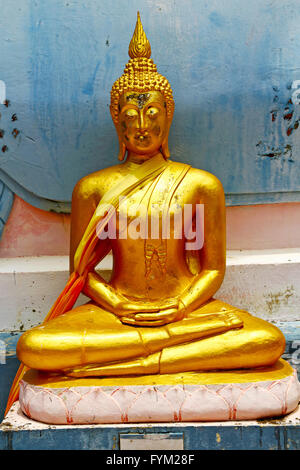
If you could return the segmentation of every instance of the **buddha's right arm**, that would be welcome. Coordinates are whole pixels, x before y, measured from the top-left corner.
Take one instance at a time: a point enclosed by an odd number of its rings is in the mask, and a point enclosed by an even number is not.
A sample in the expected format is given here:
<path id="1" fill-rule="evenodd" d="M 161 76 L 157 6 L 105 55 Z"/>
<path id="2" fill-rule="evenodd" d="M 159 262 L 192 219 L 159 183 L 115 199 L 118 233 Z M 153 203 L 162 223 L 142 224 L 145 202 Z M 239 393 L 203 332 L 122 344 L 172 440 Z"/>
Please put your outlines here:
<path id="1" fill-rule="evenodd" d="M 83 292 L 86 295 L 94 301 L 100 306 L 114 313 L 117 313 L 120 303 L 125 299 L 109 284 L 96 272 L 90 272 L 87 277 Z"/>
<path id="2" fill-rule="evenodd" d="M 74 268 L 74 256 L 77 248 L 92 217 L 102 196 L 99 192 L 99 188 L 103 187 L 104 183 L 96 173 L 80 180 L 76 185 L 73 192 L 72 199 L 71 226 L 70 251 L 70 273 Z M 101 240 L 97 246 L 97 250 L 93 265 L 90 265 L 90 271 L 87 277 L 83 292 L 98 304 L 111 311 L 113 311 L 115 307 L 121 300 L 113 287 L 106 283 L 104 279 L 93 270 L 99 261 L 105 257 L 111 249 L 111 245 L 109 240 Z"/>
<path id="3" fill-rule="evenodd" d="M 101 307 L 113 313 L 126 323 L 130 321 L 134 324 L 140 324 L 134 320 L 135 315 L 144 312 L 150 314 L 155 312 L 155 318 L 158 320 L 156 324 L 164 324 L 169 322 L 156 318 L 159 314 L 158 312 L 169 314 L 169 315 L 176 314 L 177 309 L 171 300 L 167 300 L 157 305 L 157 302 L 146 301 L 130 300 L 120 293 L 112 286 L 106 282 L 99 274 L 95 272 L 89 272 L 86 281 L 83 291 L 83 293 L 93 300 Z M 176 298 L 176 306 L 178 302 Z M 151 325 L 154 325 L 153 320 Z"/>

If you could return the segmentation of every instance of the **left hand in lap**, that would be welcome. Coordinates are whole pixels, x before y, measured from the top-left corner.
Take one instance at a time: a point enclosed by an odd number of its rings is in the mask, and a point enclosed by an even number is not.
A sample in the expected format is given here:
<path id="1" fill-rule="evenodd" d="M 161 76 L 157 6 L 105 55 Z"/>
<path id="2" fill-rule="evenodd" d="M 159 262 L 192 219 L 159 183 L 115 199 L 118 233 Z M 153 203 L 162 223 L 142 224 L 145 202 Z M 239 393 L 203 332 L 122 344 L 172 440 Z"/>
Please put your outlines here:
<path id="1" fill-rule="evenodd" d="M 172 322 L 179 321 L 183 319 L 185 313 L 185 309 L 182 303 L 177 300 L 177 305 L 159 309 L 155 312 L 143 312 L 143 311 L 132 313 L 120 318 L 121 321 L 126 324 L 138 326 L 161 326 Z"/>

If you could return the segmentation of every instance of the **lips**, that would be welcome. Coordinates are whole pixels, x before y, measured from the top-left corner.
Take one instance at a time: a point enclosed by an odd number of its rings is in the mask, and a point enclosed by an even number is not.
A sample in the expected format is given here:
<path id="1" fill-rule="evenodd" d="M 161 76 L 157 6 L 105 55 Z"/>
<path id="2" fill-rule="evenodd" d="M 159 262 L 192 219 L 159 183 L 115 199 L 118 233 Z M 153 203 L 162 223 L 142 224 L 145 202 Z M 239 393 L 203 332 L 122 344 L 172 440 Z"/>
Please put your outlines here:
<path id="1" fill-rule="evenodd" d="M 143 144 L 148 143 L 150 139 L 149 135 L 137 134 L 134 138 L 139 144 Z"/>

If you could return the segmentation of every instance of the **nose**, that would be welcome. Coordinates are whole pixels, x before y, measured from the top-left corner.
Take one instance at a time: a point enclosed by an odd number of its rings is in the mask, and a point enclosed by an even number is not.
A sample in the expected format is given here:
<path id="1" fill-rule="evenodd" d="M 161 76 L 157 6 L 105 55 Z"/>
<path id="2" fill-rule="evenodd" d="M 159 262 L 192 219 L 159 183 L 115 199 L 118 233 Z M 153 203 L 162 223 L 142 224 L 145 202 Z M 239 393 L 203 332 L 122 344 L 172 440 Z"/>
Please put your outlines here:
<path id="1" fill-rule="evenodd" d="M 139 133 L 143 135 L 147 134 L 147 128 L 144 116 L 142 111 L 139 113 L 138 126 Z"/>

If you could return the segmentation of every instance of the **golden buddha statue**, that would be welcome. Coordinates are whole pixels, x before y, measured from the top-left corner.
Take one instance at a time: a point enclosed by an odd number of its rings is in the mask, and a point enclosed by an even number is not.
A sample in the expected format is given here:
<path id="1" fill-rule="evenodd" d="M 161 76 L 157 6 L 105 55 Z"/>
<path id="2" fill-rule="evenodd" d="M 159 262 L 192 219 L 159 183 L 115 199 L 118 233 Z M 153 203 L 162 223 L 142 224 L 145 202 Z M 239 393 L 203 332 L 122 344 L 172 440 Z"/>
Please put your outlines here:
<path id="1" fill-rule="evenodd" d="M 160 75 L 150 56 L 151 49 L 139 17 L 129 48 L 130 59 L 122 75 L 112 86 L 110 111 L 118 135 L 121 163 L 84 177 L 75 186 L 72 201 L 70 269 L 74 274 L 72 281 L 92 302 L 72 309 L 66 291 L 59 299 L 60 315 L 53 319 L 24 333 L 18 342 L 17 353 L 21 362 L 29 368 L 59 374 L 63 377 L 118 377 L 172 374 L 193 371 L 231 370 L 259 368 L 274 365 L 284 351 L 285 341 L 283 334 L 273 325 L 246 312 L 214 298 L 223 281 L 226 262 L 225 227 L 225 202 L 222 184 L 213 174 L 169 159 L 168 136 L 174 109 L 172 91 L 168 80 Z M 189 225 L 195 224 L 196 208 L 201 203 L 204 208 L 204 245 L 195 249 L 186 250 L 187 239 L 176 237 L 172 228 L 168 237 L 163 237 L 162 224 L 167 214 L 174 221 L 177 209 L 189 205 L 192 209 Z M 110 219 L 104 218 L 114 210 L 120 215 L 125 211 L 121 198 L 127 202 L 127 208 L 137 207 L 139 215 L 147 219 L 155 215 L 158 222 L 158 236 L 152 236 L 148 226 L 146 237 L 137 238 L 129 227 L 133 218 L 129 217 L 125 232 L 116 224 L 116 238 L 101 236 Z M 113 257 L 113 271 L 110 281 L 105 281 L 96 270 L 97 264 L 112 250 Z"/>

